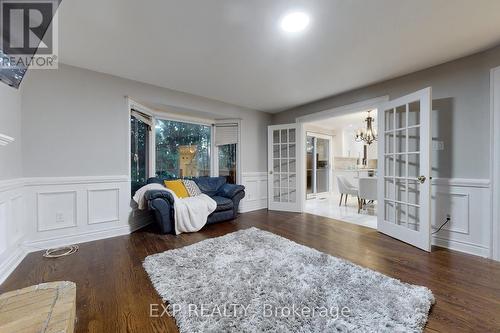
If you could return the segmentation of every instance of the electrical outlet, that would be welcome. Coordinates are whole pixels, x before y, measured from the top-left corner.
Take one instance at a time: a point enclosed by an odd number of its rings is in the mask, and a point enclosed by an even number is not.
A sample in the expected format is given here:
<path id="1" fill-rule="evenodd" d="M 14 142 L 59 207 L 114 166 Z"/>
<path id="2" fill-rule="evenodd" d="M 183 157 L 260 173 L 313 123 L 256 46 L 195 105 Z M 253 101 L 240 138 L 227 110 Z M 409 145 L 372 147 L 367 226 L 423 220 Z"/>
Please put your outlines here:
<path id="1" fill-rule="evenodd" d="M 56 215 L 56 223 L 60 224 L 64 223 L 65 220 L 64 215 L 62 212 L 57 212 Z"/>

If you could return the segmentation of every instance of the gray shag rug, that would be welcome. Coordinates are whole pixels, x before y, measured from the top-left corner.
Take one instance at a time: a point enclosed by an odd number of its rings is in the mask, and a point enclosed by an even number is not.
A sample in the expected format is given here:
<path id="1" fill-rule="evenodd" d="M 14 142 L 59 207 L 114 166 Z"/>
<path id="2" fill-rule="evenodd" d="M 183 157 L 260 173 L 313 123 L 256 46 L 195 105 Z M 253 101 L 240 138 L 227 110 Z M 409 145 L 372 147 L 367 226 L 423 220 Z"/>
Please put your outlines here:
<path id="1" fill-rule="evenodd" d="M 430 308 L 434 301 L 433 293 L 425 287 L 407 284 L 344 260 L 326 254 L 257 228 L 250 228 L 215 238 L 205 240 L 192 245 L 148 256 L 145 260 L 144 266 L 154 286 L 168 306 L 171 315 L 175 318 L 181 332 L 383 332 L 421 332 L 425 326 Z M 155 308 L 154 316 L 166 314 Z"/>

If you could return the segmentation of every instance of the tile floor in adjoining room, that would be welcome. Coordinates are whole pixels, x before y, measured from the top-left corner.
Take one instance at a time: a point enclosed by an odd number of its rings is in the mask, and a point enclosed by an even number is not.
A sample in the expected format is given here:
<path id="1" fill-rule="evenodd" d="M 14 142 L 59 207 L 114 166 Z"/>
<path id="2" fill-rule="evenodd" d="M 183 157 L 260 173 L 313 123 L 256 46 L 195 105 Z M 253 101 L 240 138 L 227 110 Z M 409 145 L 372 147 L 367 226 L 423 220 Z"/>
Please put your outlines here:
<path id="1" fill-rule="evenodd" d="M 305 208 L 305 212 L 311 214 L 323 216 L 330 218 L 371 228 L 377 228 L 377 220 L 376 203 L 373 205 L 367 205 L 367 207 L 358 214 L 357 201 L 357 197 L 349 197 L 346 206 L 343 199 L 342 206 L 339 206 L 340 195 L 332 195 L 327 198 L 319 198 L 306 200 Z"/>

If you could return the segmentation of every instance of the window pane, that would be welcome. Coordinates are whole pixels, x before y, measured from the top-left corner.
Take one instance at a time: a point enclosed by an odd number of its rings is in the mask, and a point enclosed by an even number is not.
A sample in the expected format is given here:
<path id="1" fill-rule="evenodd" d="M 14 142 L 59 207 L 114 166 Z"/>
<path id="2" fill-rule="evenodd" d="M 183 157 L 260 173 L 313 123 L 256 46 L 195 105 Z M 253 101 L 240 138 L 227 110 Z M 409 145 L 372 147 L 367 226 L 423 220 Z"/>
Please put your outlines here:
<path id="1" fill-rule="evenodd" d="M 210 157 L 211 127 L 204 125 L 186 123 L 177 121 L 163 120 L 157 120 L 156 127 L 156 172 L 159 177 L 169 177 L 178 178 L 185 177 L 210 176 Z"/>
<path id="2" fill-rule="evenodd" d="M 408 203 L 416 205 L 420 205 L 420 184 L 416 181 L 412 180 L 408 180 Z"/>
<path id="3" fill-rule="evenodd" d="M 394 151 L 394 132 L 390 133 L 385 134 L 385 153 L 393 153 Z"/>
<path id="4" fill-rule="evenodd" d="M 420 154 L 408 154 L 408 177 L 412 178 L 416 178 L 421 175 L 420 174 Z"/>
<path id="5" fill-rule="evenodd" d="M 420 125 L 420 100 L 409 104 L 408 122 L 408 126 Z"/>
<path id="6" fill-rule="evenodd" d="M 385 156 L 384 173 L 385 176 L 394 176 L 394 155 L 388 155 L 390 156 Z"/>
<path id="7" fill-rule="evenodd" d="M 384 181 L 384 196 L 385 198 L 394 200 L 395 198 L 395 186 L 394 179 L 390 178 L 385 178 Z"/>
<path id="8" fill-rule="evenodd" d="M 420 211 L 420 207 L 408 206 L 408 220 L 407 225 L 408 223 L 408 228 L 412 230 L 419 231 L 420 216 L 419 215 Z"/>
<path id="9" fill-rule="evenodd" d="M 395 153 L 406 152 L 406 130 L 395 131 L 396 149 Z"/>
<path id="10" fill-rule="evenodd" d="M 395 217 L 395 203 L 391 201 L 386 201 L 388 200 L 384 201 L 384 218 L 386 222 L 394 223 Z"/>
<path id="11" fill-rule="evenodd" d="M 290 143 L 294 143 L 295 142 L 296 132 L 295 134 L 295 129 L 290 129 L 289 132 L 289 141 Z"/>
<path id="12" fill-rule="evenodd" d="M 278 130 L 273 130 L 273 143 L 275 143 L 275 144 L 280 142 L 280 131 Z"/>
<path id="13" fill-rule="evenodd" d="M 416 127 L 408 129 L 408 147 L 407 151 L 410 152 L 416 152 L 420 151 L 420 129 L 419 127 Z"/>
<path id="14" fill-rule="evenodd" d="M 281 130 L 281 143 L 287 143 L 288 141 L 288 136 L 287 131 L 288 130 L 285 129 Z"/>
<path id="15" fill-rule="evenodd" d="M 219 176 L 226 177 L 227 183 L 236 184 L 236 144 L 227 144 L 218 146 Z"/>
<path id="16" fill-rule="evenodd" d="M 131 130 L 131 178 L 133 190 L 138 188 L 145 183 L 148 177 L 149 161 L 149 126 L 141 121 L 133 117 L 130 118 Z"/>
<path id="17" fill-rule="evenodd" d="M 385 110 L 384 114 L 385 124 L 385 131 L 392 130 L 394 127 L 394 110 L 392 109 L 388 109 L 390 110 Z"/>
<path id="18" fill-rule="evenodd" d="M 404 155 L 396 155 L 395 165 L 396 163 L 395 170 L 395 176 L 398 177 L 406 177 L 406 156 Z"/>
<path id="19" fill-rule="evenodd" d="M 273 146 L 273 158 L 279 158 L 280 156 L 280 145 L 278 144 L 274 145 Z"/>
<path id="20" fill-rule="evenodd" d="M 406 197 L 406 180 L 396 179 L 396 200 L 406 202 L 407 198 Z"/>
<path id="21" fill-rule="evenodd" d="M 401 128 L 406 127 L 406 105 L 401 105 L 403 106 L 398 106 L 395 110 L 395 116 L 396 118 L 395 123 L 396 121 L 395 127 L 397 128 Z"/>
<path id="22" fill-rule="evenodd" d="M 398 203 L 396 203 L 396 224 L 401 225 L 406 225 L 407 223 L 407 205 Z"/>

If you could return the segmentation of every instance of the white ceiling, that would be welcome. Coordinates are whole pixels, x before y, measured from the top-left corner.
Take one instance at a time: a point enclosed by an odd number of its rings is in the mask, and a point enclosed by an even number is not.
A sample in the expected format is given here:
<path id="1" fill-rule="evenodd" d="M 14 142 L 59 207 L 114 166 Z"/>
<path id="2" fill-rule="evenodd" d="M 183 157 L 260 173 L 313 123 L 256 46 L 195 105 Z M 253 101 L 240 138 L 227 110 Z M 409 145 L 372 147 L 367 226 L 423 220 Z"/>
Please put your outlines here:
<path id="1" fill-rule="evenodd" d="M 367 111 L 357 112 L 334 117 L 322 120 L 306 123 L 313 126 L 321 128 L 326 130 L 335 132 L 346 131 L 355 131 L 360 128 L 366 128 L 365 120 L 368 115 Z M 377 117 L 377 110 L 374 110 L 369 113 L 376 121 Z"/>
<path id="2" fill-rule="evenodd" d="M 422 69 L 488 48 L 500 43 L 500 0 L 404 0 L 316 0 L 312 1 L 272 0 L 178 0 L 148 1 L 126 0 L 63 0 L 59 10 L 60 61 L 65 63 L 260 110 L 275 112 L 327 96 Z M 279 20 L 284 13 L 297 9 L 309 12 L 312 21 L 305 32 L 291 36 L 279 30 Z"/>

